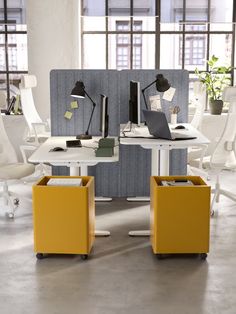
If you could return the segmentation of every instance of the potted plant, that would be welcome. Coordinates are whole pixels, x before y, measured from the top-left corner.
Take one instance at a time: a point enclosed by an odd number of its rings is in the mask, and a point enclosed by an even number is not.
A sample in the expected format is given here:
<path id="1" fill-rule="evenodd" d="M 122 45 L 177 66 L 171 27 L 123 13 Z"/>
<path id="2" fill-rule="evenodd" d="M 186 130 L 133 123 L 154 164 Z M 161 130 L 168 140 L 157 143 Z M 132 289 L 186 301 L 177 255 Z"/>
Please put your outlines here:
<path id="1" fill-rule="evenodd" d="M 199 80 L 206 86 L 206 91 L 208 96 L 210 109 L 211 114 L 221 114 L 223 106 L 222 95 L 224 88 L 230 84 L 231 80 L 229 75 L 232 69 L 232 67 L 228 66 L 229 67 L 223 66 L 218 66 L 217 63 L 219 59 L 214 54 L 207 62 L 210 71 L 200 72 L 196 67 L 195 72 L 198 76 Z"/>

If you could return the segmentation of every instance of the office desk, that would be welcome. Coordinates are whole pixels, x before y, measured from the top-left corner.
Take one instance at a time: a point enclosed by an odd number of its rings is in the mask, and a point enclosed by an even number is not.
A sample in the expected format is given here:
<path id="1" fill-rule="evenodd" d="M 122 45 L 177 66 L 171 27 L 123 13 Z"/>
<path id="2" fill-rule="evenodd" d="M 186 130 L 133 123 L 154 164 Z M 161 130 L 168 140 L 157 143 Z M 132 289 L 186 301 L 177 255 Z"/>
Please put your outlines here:
<path id="1" fill-rule="evenodd" d="M 134 131 L 125 133 L 127 137 L 120 137 L 120 144 L 127 145 L 139 145 L 146 149 L 151 149 L 151 176 L 159 176 L 157 175 L 165 176 L 169 176 L 169 154 L 170 150 L 177 149 L 185 149 L 192 146 L 203 146 L 208 145 L 210 141 L 200 132 L 187 123 L 181 123 L 181 125 L 184 125 L 186 129 L 173 130 L 174 125 L 169 125 L 171 131 L 185 135 L 197 137 L 196 139 L 189 140 L 173 141 L 169 140 L 152 138 L 147 138 L 151 136 L 146 126 L 136 127 Z M 149 236 L 151 231 L 147 231 L 130 231 L 128 235 L 135 236 Z M 150 198 L 144 197 L 137 197 L 133 198 L 128 198 L 127 201 L 150 201 Z M 136 138 L 139 136 L 148 137 L 146 138 Z"/>
<path id="2" fill-rule="evenodd" d="M 47 163 L 56 166 L 66 166 L 70 168 L 70 176 L 88 176 L 88 166 L 93 166 L 101 162 L 117 162 L 119 159 L 119 148 L 117 145 L 114 149 L 114 157 L 96 157 L 94 150 L 98 145 L 98 141 L 101 137 L 94 137 L 90 140 L 81 140 L 82 147 L 78 148 L 66 148 L 66 140 L 75 140 L 75 136 L 56 136 L 49 138 L 37 148 L 37 150 L 29 157 L 29 162 L 36 163 Z M 110 235 L 110 232 L 106 231 L 96 231 L 95 235 L 106 236 Z M 67 149 L 67 151 L 50 152 L 50 150 L 55 147 L 61 147 Z M 112 199 L 104 198 L 95 198 L 95 200 L 106 201 Z"/>

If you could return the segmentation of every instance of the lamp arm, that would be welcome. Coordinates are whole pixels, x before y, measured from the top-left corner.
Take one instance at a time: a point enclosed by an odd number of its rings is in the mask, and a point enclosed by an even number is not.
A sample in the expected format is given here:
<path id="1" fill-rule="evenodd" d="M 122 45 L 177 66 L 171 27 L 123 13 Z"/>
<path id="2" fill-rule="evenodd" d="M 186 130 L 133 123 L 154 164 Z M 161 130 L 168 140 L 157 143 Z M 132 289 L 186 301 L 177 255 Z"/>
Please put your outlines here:
<path id="1" fill-rule="evenodd" d="M 142 93 L 143 92 L 155 83 L 156 83 L 157 79 L 156 79 L 144 88 L 142 89 Z"/>
<path id="2" fill-rule="evenodd" d="M 93 107 L 90 118 L 87 129 L 85 133 L 87 136 L 89 134 L 89 130 L 92 119 L 96 105 L 97 104 L 93 103 Z"/>
<path id="3" fill-rule="evenodd" d="M 93 100 L 86 91 L 84 88 L 84 92 L 86 95 L 90 100 L 93 104 L 94 105 L 95 103 L 95 107 L 96 106 L 95 102 Z"/>
<path id="4" fill-rule="evenodd" d="M 156 83 L 156 80 L 155 80 L 152 82 L 144 88 L 141 90 L 143 97 L 146 108 L 148 111 L 148 107 L 145 95 L 145 90 L 147 89 L 155 83 Z"/>
<path id="5" fill-rule="evenodd" d="M 145 90 L 142 90 L 142 93 L 145 105 L 147 110 L 148 110 L 148 107 L 145 95 Z"/>
<path id="6" fill-rule="evenodd" d="M 84 91 L 86 95 L 90 100 L 92 103 L 93 107 L 89 121 L 87 129 L 85 133 L 87 135 L 89 134 L 89 130 L 92 119 L 96 105 L 96 104 L 85 90 Z"/>

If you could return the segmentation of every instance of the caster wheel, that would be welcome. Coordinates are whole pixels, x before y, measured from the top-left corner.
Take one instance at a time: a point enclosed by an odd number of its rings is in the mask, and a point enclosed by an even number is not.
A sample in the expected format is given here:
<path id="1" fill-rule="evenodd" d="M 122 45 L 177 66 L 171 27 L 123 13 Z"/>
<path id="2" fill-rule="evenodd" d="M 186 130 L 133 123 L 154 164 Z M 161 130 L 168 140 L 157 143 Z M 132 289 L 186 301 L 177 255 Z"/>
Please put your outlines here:
<path id="1" fill-rule="evenodd" d="M 44 255 L 41 253 L 37 253 L 36 256 L 36 258 L 40 260 L 44 258 Z"/>
<path id="2" fill-rule="evenodd" d="M 156 254 L 158 260 L 160 260 L 164 258 L 165 257 L 161 254 Z"/>
<path id="3" fill-rule="evenodd" d="M 13 219 L 14 219 L 14 213 L 8 213 L 8 218 Z"/>
<path id="4" fill-rule="evenodd" d="M 18 198 L 15 198 L 13 201 L 13 203 L 15 206 L 19 206 L 19 202 L 20 202 Z"/>
<path id="5" fill-rule="evenodd" d="M 82 261 L 83 260 L 87 260 L 88 259 L 88 255 L 84 254 L 82 255 L 81 256 Z"/>
<path id="6" fill-rule="evenodd" d="M 207 254 L 205 253 L 200 253 L 200 259 L 202 260 L 206 260 L 207 256 Z"/>

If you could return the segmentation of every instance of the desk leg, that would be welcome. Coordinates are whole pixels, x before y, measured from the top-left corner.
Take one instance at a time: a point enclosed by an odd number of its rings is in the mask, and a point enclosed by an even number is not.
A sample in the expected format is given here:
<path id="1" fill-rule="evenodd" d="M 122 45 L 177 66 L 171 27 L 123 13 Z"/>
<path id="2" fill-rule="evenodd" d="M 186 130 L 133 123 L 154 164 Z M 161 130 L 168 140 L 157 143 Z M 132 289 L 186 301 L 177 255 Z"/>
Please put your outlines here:
<path id="1" fill-rule="evenodd" d="M 160 151 L 157 149 L 152 149 L 151 154 L 152 152 L 151 159 L 151 175 L 153 176 L 157 176 L 159 173 L 159 169 L 160 155 Z M 129 236 L 138 237 L 149 237 L 150 235 L 150 230 L 138 230 L 136 231 L 130 231 L 129 234 L 128 232 Z M 132 201 L 139 199 L 139 201 L 149 201 L 150 203 L 150 197 L 142 198 L 138 197 L 136 198 L 132 198 Z M 128 200 L 131 198 L 127 199 Z"/>
<path id="2" fill-rule="evenodd" d="M 160 172 L 159 170 L 160 176 L 169 176 L 169 150 L 160 150 Z"/>
<path id="3" fill-rule="evenodd" d="M 152 149 L 151 152 L 151 175 L 153 176 L 157 176 L 159 173 L 159 150 L 157 149 Z M 129 197 L 128 196 L 127 201 L 134 202 L 148 202 L 150 201 L 150 197 Z"/>
<path id="4" fill-rule="evenodd" d="M 88 166 L 86 165 L 82 165 L 79 167 L 70 167 L 70 175 L 73 176 L 87 176 L 88 174 Z M 98 237 L 105 237 L 110 236 L 110 231 L 107 231 L 95 230 L 95 236 Z M 95 196 L 95 201 L 97 201 L 97 199 Z M 111 200 L 113 199 L 108 199 L 107 197 L 107 200 Z M 98 199 L 101 200 L 101 198 Z"/>

